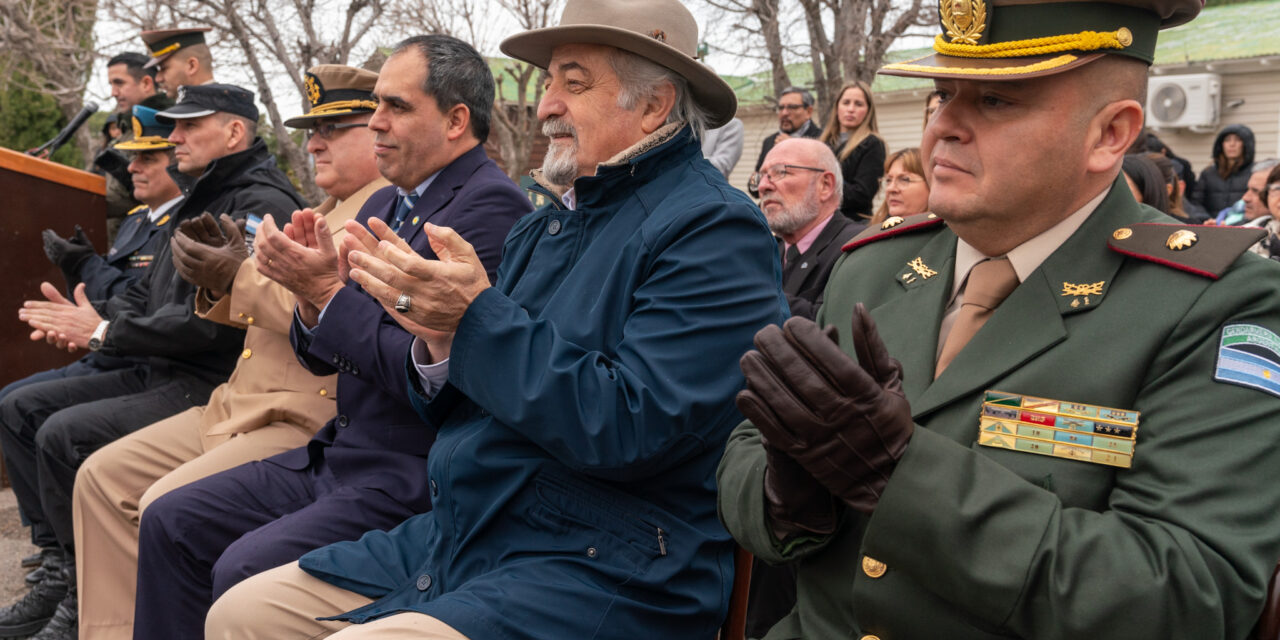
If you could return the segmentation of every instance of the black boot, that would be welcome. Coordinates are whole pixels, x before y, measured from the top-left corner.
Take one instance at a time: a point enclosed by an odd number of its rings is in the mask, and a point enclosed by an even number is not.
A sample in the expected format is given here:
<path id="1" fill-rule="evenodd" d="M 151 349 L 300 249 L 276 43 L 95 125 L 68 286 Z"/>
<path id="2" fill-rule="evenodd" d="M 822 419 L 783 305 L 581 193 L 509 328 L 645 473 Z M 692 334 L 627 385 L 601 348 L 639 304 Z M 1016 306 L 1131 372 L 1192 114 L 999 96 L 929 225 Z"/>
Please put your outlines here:
<path id="1" fill-rule="evenodd" d="M 43 579 L 38 583 L 18 601 L 0 610 L 0 638 L 25 637 L 35 633 L 44 627 L 53 616 L 59 605 L 68 592 L 68 587 L 63 570 L 64 559 L 60 553 L 47 559 L 45 565 L 46 573 Z"/>
<path id="2" fill-rule="evenodd" d="M 70 559 L 63 567 L 64 577 L 67 584 L 66 595 L 58 605 L 53 616 L 39 633 L 30 640 L 78 640 L 78 620 L 76 580 L 74 559 Z"/>
<path id="3" fill-rule="evenodd" d="M 25 580 L 28 585 L 34 585 L 42 580 L 45 574 L 44 562 L 50 557 L 55 556 L 60 558 L 62 552 L 56 548 L 42 548 L 40 552 L 23 559 L 23 567 L 28 566 L 27 562 L 31 557 L 35 557 L 36 561 L 32 566 L 36 567 L 26 575 Z"/>
<path id="4" fill-rule="evenodd" d="M 43 550 L 42 550 L 21 558 L 21 568 L 31 568 L 40 566 L 43 561 Z"/>

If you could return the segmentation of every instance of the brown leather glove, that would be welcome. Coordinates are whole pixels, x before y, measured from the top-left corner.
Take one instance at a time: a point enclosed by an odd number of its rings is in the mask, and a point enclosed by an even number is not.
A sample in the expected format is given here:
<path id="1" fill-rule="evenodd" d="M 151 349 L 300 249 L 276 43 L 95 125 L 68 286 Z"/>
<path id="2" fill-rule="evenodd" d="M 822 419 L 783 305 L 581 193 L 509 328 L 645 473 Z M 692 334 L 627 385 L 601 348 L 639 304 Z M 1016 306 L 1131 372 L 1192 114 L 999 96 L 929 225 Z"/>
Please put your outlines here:
<path id="1" fill-rule="evenodd" d="M 748 388 L 737 395 L 738 408 L 759 428 L 763 437 L 801 465 L 835 496 L 861 512 L 872 513 L 914 430 L 910 408 L 901 389 L 901 365 L 888 354 L 865 307 L 856 305 L 852 320 L 852 338 L 858 358 L 857 363 L 838 347 L 836 328 L 820 329 L 813 321 L 791 317 L 781 328 L 770 325 L 755 335 L 756 351 L 748 352 L 741 361 Z"/>
<path id="2" fill-rule="evenodd" d="M 207 289 L 215 298 L 224 295 L 230 290 L 241 264 L 249 255 L 242 232 L 235 222 L 225 213 L 217 221 L 207 212 L 200 216 L 183 222 L 171 239 L 171 245 L 174 264 L 181 277 L 194 285 Z"/>
<path id="3" fill-rule="evenodd" d="M 764 479 L 764 491 L 767 512 L 774 532 L 784 539 L 799 535 L 811 534 L 824 535 L 833 533 L 837 525 L 837 512 L 835 500 L 831 493 L 808 472 L 801 464 L 773 445 L 762 433 L 762 441 L 766 454 L 766 467 Z"/>

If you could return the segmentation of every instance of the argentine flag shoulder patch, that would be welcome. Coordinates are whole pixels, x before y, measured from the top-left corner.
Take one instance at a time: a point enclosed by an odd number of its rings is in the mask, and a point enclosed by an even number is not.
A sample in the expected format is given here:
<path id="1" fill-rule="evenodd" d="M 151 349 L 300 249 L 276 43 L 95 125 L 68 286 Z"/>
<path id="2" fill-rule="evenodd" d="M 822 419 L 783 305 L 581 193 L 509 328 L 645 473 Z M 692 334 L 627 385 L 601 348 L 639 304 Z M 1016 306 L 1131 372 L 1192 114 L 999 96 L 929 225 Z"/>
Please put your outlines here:
<path id="1" fill-rule="evenodd" d="M 1232 324 L 1223 327 L 1214 378 L 1218 381 L 1257 389 L 1280 397 L 1280 336 L 1264 327 L 1247 324 Z"/>

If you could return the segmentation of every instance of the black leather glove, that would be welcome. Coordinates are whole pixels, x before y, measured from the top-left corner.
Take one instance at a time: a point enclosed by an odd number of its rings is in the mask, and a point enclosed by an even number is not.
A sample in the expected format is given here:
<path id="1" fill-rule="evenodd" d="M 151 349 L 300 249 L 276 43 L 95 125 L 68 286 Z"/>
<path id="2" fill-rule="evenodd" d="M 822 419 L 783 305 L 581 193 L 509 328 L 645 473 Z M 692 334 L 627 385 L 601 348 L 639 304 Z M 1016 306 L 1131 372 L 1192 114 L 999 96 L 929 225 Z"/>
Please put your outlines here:
<path id="1" fill-rule="evenodd" d="M 43 247 L 46 255 L 52 263 L 67 273 L 76 273 L 85 260 L 95 254 L 94 247 L 78 224 L 75 228 L 75 234 L 67 239 L 61 238 L 53 229 L 47 229 L 42 232 Z"/>
<path id="2" fill-rule="evenodd" d="M 210 213 L 206 212 L 200 216 L 181 223 L 171 239 L 171 245 L 174 264 L 181 277 L 196 286 L 205 288 L 215 297 L 220 297 L 230 291 L 240 265 L 250 256 L 241 230 L 229 215 L 223 214 L 217 222 Z"/>
<path id="3" fill-rule="evenodd" d="M 128 171 L 129 160 L 126 155 L 115 149 L 107 148 L 96 154 L 93 162 L 94 166 L 113 177 L 122 184 L 128 194 L 133 192 L 132 174 Z"/>
<path id="4" fill-rule="evenodd" d="M 852 320 L 852 333 L 857 363 L 839 348 L 835 327 L 823 331 L 814 322 L 801 318 L 791 318 L 780 328 L 771 324 L 755 336 L 756 351 L 747 352 L 741 362 L 748 388 L 737 395 L 738 406 L 768 441 L 798 463 L 830 492 L 850 506 L 865 513 L 872 513 L 914 430 L 910 408 L 901 389 L 901 365 L 888 354 L 865 307 L 856 305 Z"/>

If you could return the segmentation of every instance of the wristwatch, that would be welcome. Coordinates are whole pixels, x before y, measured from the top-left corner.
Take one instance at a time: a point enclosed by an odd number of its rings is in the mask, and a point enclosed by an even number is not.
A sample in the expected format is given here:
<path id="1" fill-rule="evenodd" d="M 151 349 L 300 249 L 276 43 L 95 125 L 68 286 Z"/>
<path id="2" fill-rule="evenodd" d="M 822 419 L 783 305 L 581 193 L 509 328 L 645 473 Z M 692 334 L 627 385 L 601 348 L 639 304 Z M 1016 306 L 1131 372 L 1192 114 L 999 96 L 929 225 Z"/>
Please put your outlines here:
<path id="1" fill-rule="evenodd" d="M 103 319 L 98 325 L 92 334 L 88 342 L 88 348 L 92 351 L 97 351 L 102 347 L 108 327 L 109 321 Z"/>

